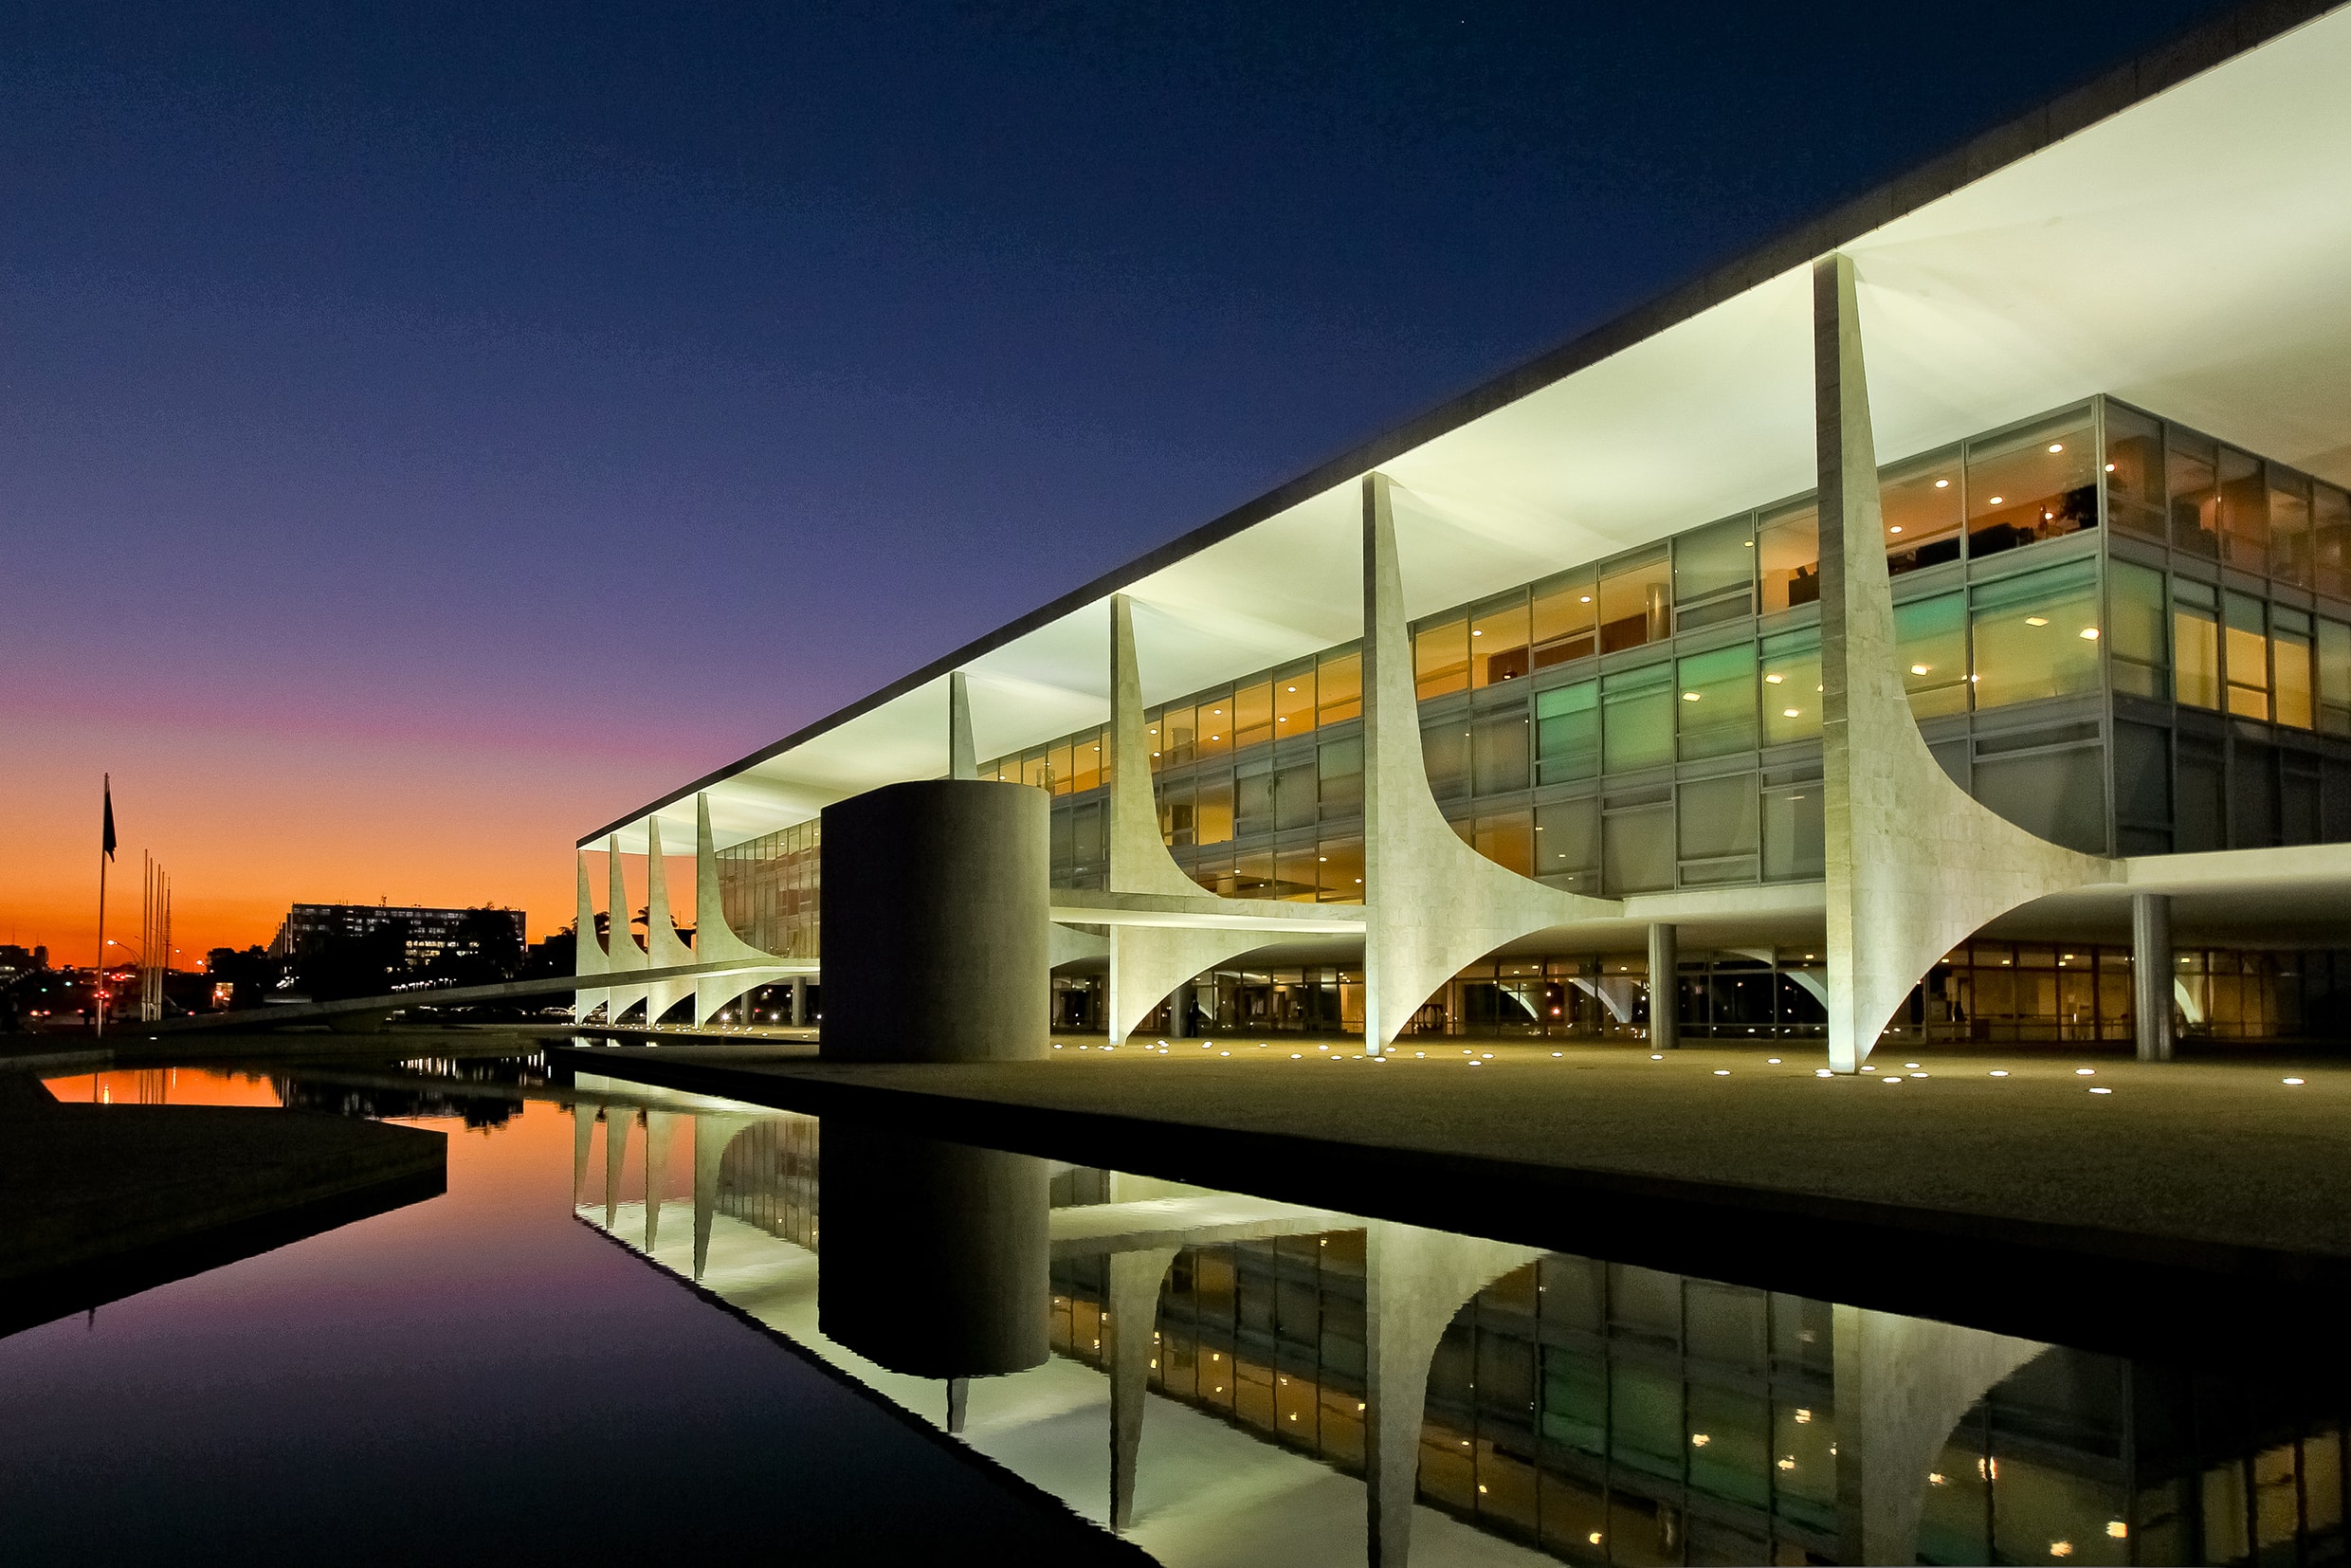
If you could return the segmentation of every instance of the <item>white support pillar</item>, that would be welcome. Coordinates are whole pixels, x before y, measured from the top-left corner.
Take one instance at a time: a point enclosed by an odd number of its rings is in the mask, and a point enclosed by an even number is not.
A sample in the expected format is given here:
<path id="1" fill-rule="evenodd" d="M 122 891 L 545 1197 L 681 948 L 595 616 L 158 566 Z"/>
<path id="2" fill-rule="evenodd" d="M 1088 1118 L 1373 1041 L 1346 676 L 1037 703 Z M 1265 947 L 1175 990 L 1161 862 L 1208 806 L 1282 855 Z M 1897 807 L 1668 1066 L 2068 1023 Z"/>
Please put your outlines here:
<path id="1" fill-rule="evenodd" d="M 808 1020 L 807 998 L 807 983 L 804 976 L 794 975 L 791 981 L 790 1019 L 793 1028 L 806 1028 Z"/>
<path id="2" fill-rule="evenodd" d="M 949 778 L 975 779 L 978 776 L 975 739 L 970 710 L 967 679 L 965 671 L 956 670 L 949 674 Z"/>
<path id="3" fill-rule="evenodd" d="M 1522 877 L 1482 856 L 1462 841 L 1437 806 L 1428 787 L 1389 479 L 1375 472 L 1362 481 L 1364 621 L 1363 651 L 1366 941 L 1366 1048 L 1375 1055 L 1391 1044 L 1419 1006 L 1466 965 L 1517 938 L 1569 921 L 1622 917 L 1622 903 L 1566 893 Z"/>
<path id="4" fill-rule="evenodd" d="M 1678 927 L 1668 922 L 1652 922 L 1649 929 L 1649 1040 L 1653 1049 L 1660 1051 L 1678 1048 L 1680 1043 L 1678 1010 Z"/>
<path id="5" fill-rule="evenodd" d="M 575 851 L 577 891 L 574 934 L 574 972 L 577 976 L 602 975 L 608 972 L 609 965 L 604 942 L 595 935 L 591 886 L 584 851 Z M 607 1004 L 609 994 L 603 988 L 583 987 L 574 992 L 574 1021 L 583 1023 L 597 1007 Z"/>
<path id="6" fill-rule="evenodd" d="M 1856 1071 L 1895 1012 L 1937 960 L 1990 920 L 2036 899 L 2073 887 L 2122 880 L 2116 864 L 2041 841 L 1977 802 L 1949 779 L 1920 737 L 1899 673 L 1854 272 L 1850 257 L 1832 253 L 1813 264 L 1814 368 L 1819 491 L 1830 1067 Z"/>
<path id="7" fill-rule="evenodd" d="M 696 1115 L 693 1124 L 694 1181 L 693 1205 L 694 1234 L 692 1269 L 694 1279 L 700 1281 L 705 1269 L 716 1213 L 718 1185 L 725 1150 L 740 1131 L 753 1124 L 758 1118 L 723 1114 Z"/>
<path id="8" fill-rule="evenodd" d="M 649 968 L 661 969 L 692 965 L 698 957 L 694 948 L 688 946 L 678 933 L 666 885 L 666 861 L 658 816 L 647 820 L 648 874 L 647 879 L 648 907 L 647 959 Z M 698 984 L 692 977 L 653 982 L 648 988 L 647 1014 L 647 1026 L 658 1023 L 671 1008 L 694 995 Z"/>
<path id="9" fill-rule="evenodd" d="M 2133 979 L 2136 1057 L 2141 1062 L 2169 1062 L 2174 1056 L 2173 998 L 2175 961 L 2171 927 L 2171 903 L 2169 895 L 2141 893 L 2132 895 Z"/>
<path id="10" fill-rule="evenodd" d="M 744 940 L 734 932 L 725 917 L 723 896 L 707 793 L 697 794 L 697 857 L 695 956 L 704 961 L 746 962 L 775 957 Z M 776 975 L 754 970 L 737 974 L 698 977 L 694 982 L 696 1026 L 708 1026 L 726 1006 L 750 990 L 773 982 Z"/>
<path id="11" fill-rule="evenodd" d="M 635 1114 L 631 1107 L 609 1103 L 604 1108 L 605 1138 L 604 1142 L 605 1177 L 605 1229 L 610 1232 L 615 1227 L 629 1140 Z"/>
<path id="12" fill-rule="evenodd" d="M 1228 902 L 1203 890 L 1170 856 L 1159 828 L 1136 646 L 1132 602 L 1119 593 L 1111 601 L 1112 721 L 1108 733 L 1110 784 L 1107 883 L 1110 891 L 1167 895 L 1197 902 L 1204 911 L 1214 911 Z M 1108 1032 L 1110 1045 L 1123 1044 L 1133 1029 L 1180 984 L 1228 959 L 1267 943 L 1265 934 L 1204 927 L 1116 925 L 1109 932 Z"/>
<path id="13" fill-rule="evenodd" d="M 616 977 L 642 971 L 649 967 L 645 950 L 637 944 L 631 931 L 631 918 L 619 841 L 616 833 L 608 837 L 608 927 L 607 945 L 608 972 Z M 616 984 L 608 991 L 607 1023 L 616 1025 L 636 1003 L 647 998 L 647 986 Z"/>
<path id="14" fill-rule="evenodd" d="M 671 1137 L 680 1113 L 647 1108 L 645 1113 L 647 1131 L 645 1165 L 645 1195 L 644 1249 L 649 1257 L 657 1249 L 664 1183 Z"/>

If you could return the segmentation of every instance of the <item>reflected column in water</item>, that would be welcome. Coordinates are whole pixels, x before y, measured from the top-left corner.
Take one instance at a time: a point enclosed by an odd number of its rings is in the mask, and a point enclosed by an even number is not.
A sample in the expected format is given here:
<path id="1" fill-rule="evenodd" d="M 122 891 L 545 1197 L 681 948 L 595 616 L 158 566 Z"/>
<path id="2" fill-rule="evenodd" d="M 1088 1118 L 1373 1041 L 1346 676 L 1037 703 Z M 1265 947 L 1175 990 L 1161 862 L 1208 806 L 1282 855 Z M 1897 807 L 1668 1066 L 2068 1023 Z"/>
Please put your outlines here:
<path id="1" fill-rule="evenodd" d="M 1179 1249 L 1170 1247 L 1111 1253 L 1108 1257 L 1106 1311 L 1103 1322 L 1105 1363 L 1111 1385 L 1111 1490 L 1110 1520 L 1113 1529 L 1122 1531 L 1132 1523 L 1138 1457 L 1145 1399 L 1152 1371 L 1157 1363 L 1157 1310 L 1162 1282 Z"/>
<path id="2" fill-rule="evenodd" d="M 576 1100 L 569 1108 L 574 1120 L 574 1155 L 572 1198 L 574 1206 L 577 1207 L 582 1200 L 596 1115 L 595 1107 Z"/>
<path id="3" fill-rule="evenodd" d="M 1049 1166 L 1044 1160 L 828 1119 L 819 1156 L 824 1207 L 823 1259 L 818 1293 L 820 1331 L 855 1352 L 901 1375 L 944 1378 L 1003 1375 L 1041 1365 L 1049 1356 Z"/>
<path id="4" fill-rule="evenodd" d="M 606 1196 L 605 1227 L 610 1231 L 615 1223 L 629 1135 L 634 1117 L 632 1109 L 619 1105 L 608 1105 L 604 1108 Z"/>
<path id="5" fill-rule="evenodd" d="M 1836 1467 L 1841 1560 L 1857 1563 L 1915 1562 L 1928 1474 L 1960 1419 L 1994 1387 L 2048 1348 L 2045 1343 L 1921 1319 L 1837 1304 L 1834 1311 L 1834 1380 L 1838 1415 Z"/>
<path id="6" fill-rule="evenodd" d="M 645 1111 L 647 1137 L 645 1170 L 645 1250 L 649 1254 L 656 1250 L 663 1181 L 672 1134 L 679 1113 L 648 1109 Z"/>
<path id="7" fill-rule="evenodd" d="M 694 1118 L 694 1278 L 700 1282 L 706 1267 L 721 1167 L 726 1149 L 738 1132 L 757 1119 L 746 1116 L 703 1114 Z"/>
<path id="8" fill-rule="evenodd" d="M 1425 1402 L 1431 1365 L 1439 1340 L 1460 1308 L 1486 1285 L 1543 1255 L 1540 1249 L 1376 1220 L 1368 1227 L 1366 1288 L 1367 1379 L 1365 1449 L 1369 1561 L 1376 1568 L 1401 1568 L 1408 1560 Z"/>

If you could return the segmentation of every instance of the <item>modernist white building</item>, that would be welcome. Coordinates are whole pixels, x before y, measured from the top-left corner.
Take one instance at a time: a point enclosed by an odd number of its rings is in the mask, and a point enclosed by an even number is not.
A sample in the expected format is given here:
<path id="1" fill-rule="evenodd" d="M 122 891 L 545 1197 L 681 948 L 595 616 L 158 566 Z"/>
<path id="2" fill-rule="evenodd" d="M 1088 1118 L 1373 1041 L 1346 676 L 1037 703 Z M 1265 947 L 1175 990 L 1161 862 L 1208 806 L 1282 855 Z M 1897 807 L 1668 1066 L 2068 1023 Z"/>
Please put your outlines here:
<path id="1" fill-rule="evenodd" d="M 656 919 L 651 950 L 583 951 L 584 970 L 667 973 L 584 998 L 621 1013 L 711 1017 L 748 985 L 818 974 L 819 812 L 899 780 L 984 775 L 1049 792 L 1058 1025 L 1102 1029 L 1347 1029 L 1384 1048 L 1404 1030 L 1824 1038 L 1832 1066 L 1852 1069 L 1880 1039 L 2136 1039 L 2141 1055 L 2168 1055 L 2173 1030 L 2263 1038 L 2337 1032 L 2351 870 L 2351 11 L 2283 4 L 2248 9 L 1987 136 L 1051 603 L 848 707 L 582 837 L 581 930 L 592 930 L 588 851 L 702 850 L 698 954 Z"/>

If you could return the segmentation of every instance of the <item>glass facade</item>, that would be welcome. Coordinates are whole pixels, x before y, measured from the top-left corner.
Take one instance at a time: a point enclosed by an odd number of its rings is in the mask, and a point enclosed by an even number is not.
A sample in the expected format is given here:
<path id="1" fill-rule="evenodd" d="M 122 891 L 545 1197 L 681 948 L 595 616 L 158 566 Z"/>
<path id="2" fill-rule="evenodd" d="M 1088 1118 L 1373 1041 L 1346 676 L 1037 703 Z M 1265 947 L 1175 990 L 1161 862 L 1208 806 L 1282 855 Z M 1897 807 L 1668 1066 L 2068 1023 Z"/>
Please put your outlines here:
<path id="1" fill-rule="evenodd" d="M 803 823 L 717 851 L 722 911 L 731 930 L 754 947 L 783 957 L 812 958 L 818 956 L 821 858 L 821 818 Z"/>
<path id="2" fill-rule="evenodd" d="M 1902 673 L 1923 736 L 1948 775 L 1981 802 L 2041 837 L 2094 854 L 2132 854 L 2351 841 L 2351 494 L 2105 396 L 1884 466 L 1880 483 Z M 1422 619 L 1412 634 L 1425 765 L 1431 792 L 1466 843 L 1503 866 L 1564 890 L 1613 896 L 1703 886 L 1818 880 L 1824 873 L 1817 507 L 1799 495 Z M 1173 856 L 1202 887 L 1228 897 L 1358 903 L 1363 895 L 1362 671 L 1359 647 L 1346 644 L 1151 709 L 1147 719 L 1161 833 Z M 1106 883 L 1106 738 L 1098 726 L 986 763 L 980 772 L 1049 791 L 1054 884 L 1095 889 Z M 722 854 L 730 920 L 771 952 L 814 953 L 812 854 L 796 863 L 774 836 Z M 1199 1021 L 1246 1030 L 1360 1021 L 1339 970 L 1215 983 Z M 1507 1027 L 1606 1035 L 1600 1003 L 1472 1001 L 1467 975 L 1424 1013 L 1421 1028 Z M 1801 1031 L 1809 994 L 1774 982 L 1767 1023 L 1735 1007 L 1724 1028 Z M 1099 1020 L 1098 1001 L 1077 983 L 1055 1017 Z M 1949 1028 L 2007 1015 L 1952 996 Z M 805 875 L 806 898 L 750 889 Z M 2093 1013 L 2098 1039 L 2119 1027 L 2111 1011 Z"/>

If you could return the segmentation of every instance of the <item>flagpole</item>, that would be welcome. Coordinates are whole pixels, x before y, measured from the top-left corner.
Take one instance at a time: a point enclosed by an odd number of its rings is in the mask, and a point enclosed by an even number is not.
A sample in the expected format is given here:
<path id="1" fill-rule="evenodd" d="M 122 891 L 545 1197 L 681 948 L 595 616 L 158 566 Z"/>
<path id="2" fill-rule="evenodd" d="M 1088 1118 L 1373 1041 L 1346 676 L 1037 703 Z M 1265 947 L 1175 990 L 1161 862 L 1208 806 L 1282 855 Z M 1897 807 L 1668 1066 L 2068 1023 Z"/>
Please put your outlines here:
<path id="1" fill-rule="evenodd" d="M 101 848 L 98 918 L 98 967 L 94 988 L 93 1004 L 95 1022 L 95 1038 L 102 1038 L 105 1009 L 105 944 L 104 930 L 107 861 L 110 857 L 106 847 Z M 110 774 L 104 776 L 104 787 L 110 817 Z"/>

